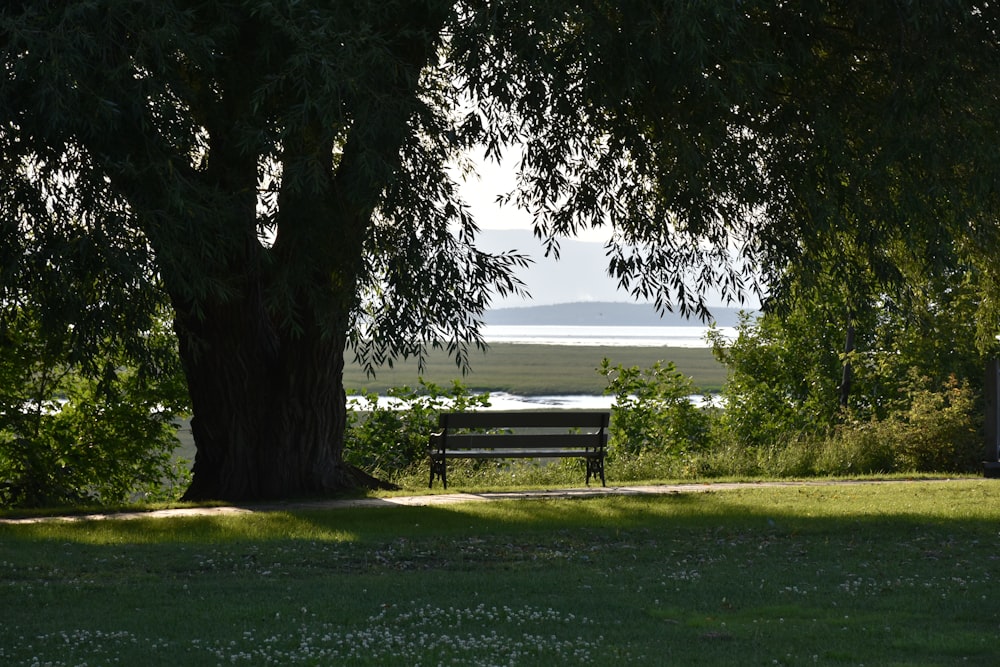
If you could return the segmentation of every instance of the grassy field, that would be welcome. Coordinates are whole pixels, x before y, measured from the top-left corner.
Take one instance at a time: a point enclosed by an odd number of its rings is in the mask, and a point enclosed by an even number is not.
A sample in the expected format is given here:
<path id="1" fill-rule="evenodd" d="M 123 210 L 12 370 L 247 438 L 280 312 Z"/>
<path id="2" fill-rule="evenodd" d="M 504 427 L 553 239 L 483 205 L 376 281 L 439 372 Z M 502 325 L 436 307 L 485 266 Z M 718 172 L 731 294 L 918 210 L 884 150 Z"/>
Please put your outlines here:
<path id="1" fill-rule="evenodd" d="M 545 665 L 994 665 L 1000 636 L 1000 562 L 997 558 L 1000 488 L 995 480 L 978 480 L 758 488 L 647 497 L 614 496 L 582 500 L 521 500 L 441 506 L 261 511 L 235 516 L 0 525 L 0 665 Z"/>
<path id="2" fill-rule="evenodd" d="M 657 361 L 673 361 L 681 372 L 694 378 L 695 384 L 703 391 L 719 392 L 725 379 L 725 368 L 713 357 L 710 348 L 555 346 L 557 345 L 493 344 L 487 352 L 473 354 L 471 373 L 463 377 L 456 365 L 445 353 L 436 351 L 431 355 L 423 376 L 426 380 L 446 387 L 455 379 L 462 379 L 471 389 L 479 391 L 503 391 L 522 395 L 601 394 L 607 384 L 596 370 L 605 356 L 615 365 L 650 367 Z M 350 389 L 366 388 L 379 393 L 389 387 L 405 385 L 415 386 L 419 375 L 416 364 L 408 362 L 379 370 L 376 380 L 369 380 L 358 366 L 350 365 L 345 371 L 345 385 Z"/>

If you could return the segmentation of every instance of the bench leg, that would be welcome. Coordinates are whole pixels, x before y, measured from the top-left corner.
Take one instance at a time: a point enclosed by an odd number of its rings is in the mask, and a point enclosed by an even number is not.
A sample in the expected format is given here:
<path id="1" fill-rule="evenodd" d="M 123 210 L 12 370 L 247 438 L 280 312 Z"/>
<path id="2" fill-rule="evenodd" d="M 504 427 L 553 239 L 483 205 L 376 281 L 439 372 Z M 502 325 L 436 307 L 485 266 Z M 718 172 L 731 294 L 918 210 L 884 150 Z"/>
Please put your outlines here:
<path id="1" fill-rule="evenodd" d="M 430 464 L 430 477 L 429 488 L 433 488 L 433 482 L 436 476 L 442 480 L 444 488 L 447 489 L 446 468 L 446 462 L 443 458 L 439 460 L 431 459 Z"/>
<path id="2" fill-rule="evenodd" d="M 441 466 L 442 462 L 434 458 L 431 458 L 431 480 L 429 484 L 427 484 L 427 488 L 431 489 L 434 488 L 434 477 L 441 477 Z"/>
<path id="3" fill-rule="evenodd" d="M 586 458 L 586 483 L 589 487 L 591 477 L 594 476 L 595 480 L 599 477 L 603 486 L 606 486 L 605 480 L 604 463 L 603 458 Z"/>

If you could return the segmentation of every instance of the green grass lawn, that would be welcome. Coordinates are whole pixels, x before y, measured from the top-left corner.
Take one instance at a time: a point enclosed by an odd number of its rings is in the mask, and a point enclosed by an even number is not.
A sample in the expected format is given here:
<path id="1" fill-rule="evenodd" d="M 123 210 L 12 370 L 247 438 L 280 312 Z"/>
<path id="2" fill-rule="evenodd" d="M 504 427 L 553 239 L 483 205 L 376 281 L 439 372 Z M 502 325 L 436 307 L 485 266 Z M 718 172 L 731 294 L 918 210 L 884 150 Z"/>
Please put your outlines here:
<path id="1" fill-rule="evenodd" d="M 568 394 L 601 394 L 607 383 L 596 371 L 605 356 L 615 365 L 650 367 L 657 361 L 673 361 L 680 371 L 693 378 L 696 385 L 704 392 L 720 391 L 726 376 L 726 368 L 714 358 L 710 348 L 562 346 L 558 345 L 492 344 L 486 353 L 472 353 L 470 374 L 464 376 L 454 362 L 442 351 L 431 351 L 423 376 L 427 381 L 448 387 L 454 379 L 460 379 L 475 391 L 502 391 L 523 395 Z M 366 378 L 361 368 L 351 363 L 345 370 L 345 386 L 350 389 L 366 388 L 380 393 L 389 387 L 406 385 L 414 387 L 420 374 L 414 362 L 402 362 L 391 368 L 381 368 L 374 380 Z"/>
<path id="2" fill-rule="evenodd" d="M 523 500 L 441 506 L 261 511 L 236 516 L 65 522 L 0 526 L 0 664 L 9 665 L 582 665 L 908 665 L 995 664 L 1000 638 L 1000 594 L 992 588 L 1000 578 L 1000 484 L 981 480 L 759 488 L 647 497 L 612 496 L 583 500 Z"/>

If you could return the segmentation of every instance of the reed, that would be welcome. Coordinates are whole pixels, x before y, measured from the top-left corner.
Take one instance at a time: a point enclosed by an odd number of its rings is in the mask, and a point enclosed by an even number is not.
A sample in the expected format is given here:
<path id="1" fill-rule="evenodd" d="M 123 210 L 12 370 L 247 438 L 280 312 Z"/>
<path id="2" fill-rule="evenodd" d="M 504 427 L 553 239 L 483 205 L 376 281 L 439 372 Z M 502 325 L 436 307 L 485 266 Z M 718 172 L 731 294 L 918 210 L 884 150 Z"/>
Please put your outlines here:
<path id="1" fill-rule="evenodd" d="M 349 389 L 366 389 L 380 393 L 391 387 L 406 385 L 415 386 L 419 377 L 438 385 L 447 386 L 454 380 L 462 380 L 472 391 L 501 391 L 521 395 L 553 395 L 576 394 L 600 395 L 605 387 L 604 380 L 596 371 L 605 356 L 615 365 L 650 367 L 657 361 L 673 361 L 680 372 L 693 378 L 695 384 L 704 392 L 720 392 L 726 377 L 726 369 L 713 356 L 710 348 L 569 346 L 499 343 L 493 345 L 485 352 L 472 354 L 471 368 L 466 375 L 444 351 L 431 351 L 422 373 L 414 360 L 405 361 L 378 370 L 376 378 L 368 378 L 360 366 L 351 363 L 345 370 L 345 386 Z"/>

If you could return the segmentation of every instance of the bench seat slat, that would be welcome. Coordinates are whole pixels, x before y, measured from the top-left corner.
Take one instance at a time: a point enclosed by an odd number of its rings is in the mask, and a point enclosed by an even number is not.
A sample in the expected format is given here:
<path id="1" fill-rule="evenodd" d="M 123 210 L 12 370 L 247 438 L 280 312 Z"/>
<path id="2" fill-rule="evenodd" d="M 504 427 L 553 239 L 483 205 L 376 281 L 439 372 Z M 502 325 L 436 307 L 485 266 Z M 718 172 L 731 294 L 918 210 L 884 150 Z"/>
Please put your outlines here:
<path id="1" fill-rule="evenodd" d="M 466 449 L 512 449 L 538 447 L 546 448 L 561 447 L 574 447 L 578 448 L 593 447 L 601 447 L 606 445 L 606 434 L 548 434 L 541 436 L 534 434 L 461 434 L 438 438 L 435 443 L 437 449 L 443 447 L 449 450 Z"/>
<path id="2" fill-rule="evenodd" d="M 505 450 L 501 452 L 493 450 L 486 451 L 474 450 L 464 450 L 460 452 L 446 452 L 439 456 L 445 459 L 488 459 L 521 458 L 593 458 L 604 457 L 600 450 L 573 450 L 569 449 L 551 450 L 537 449 L 535 450 Z"/>

